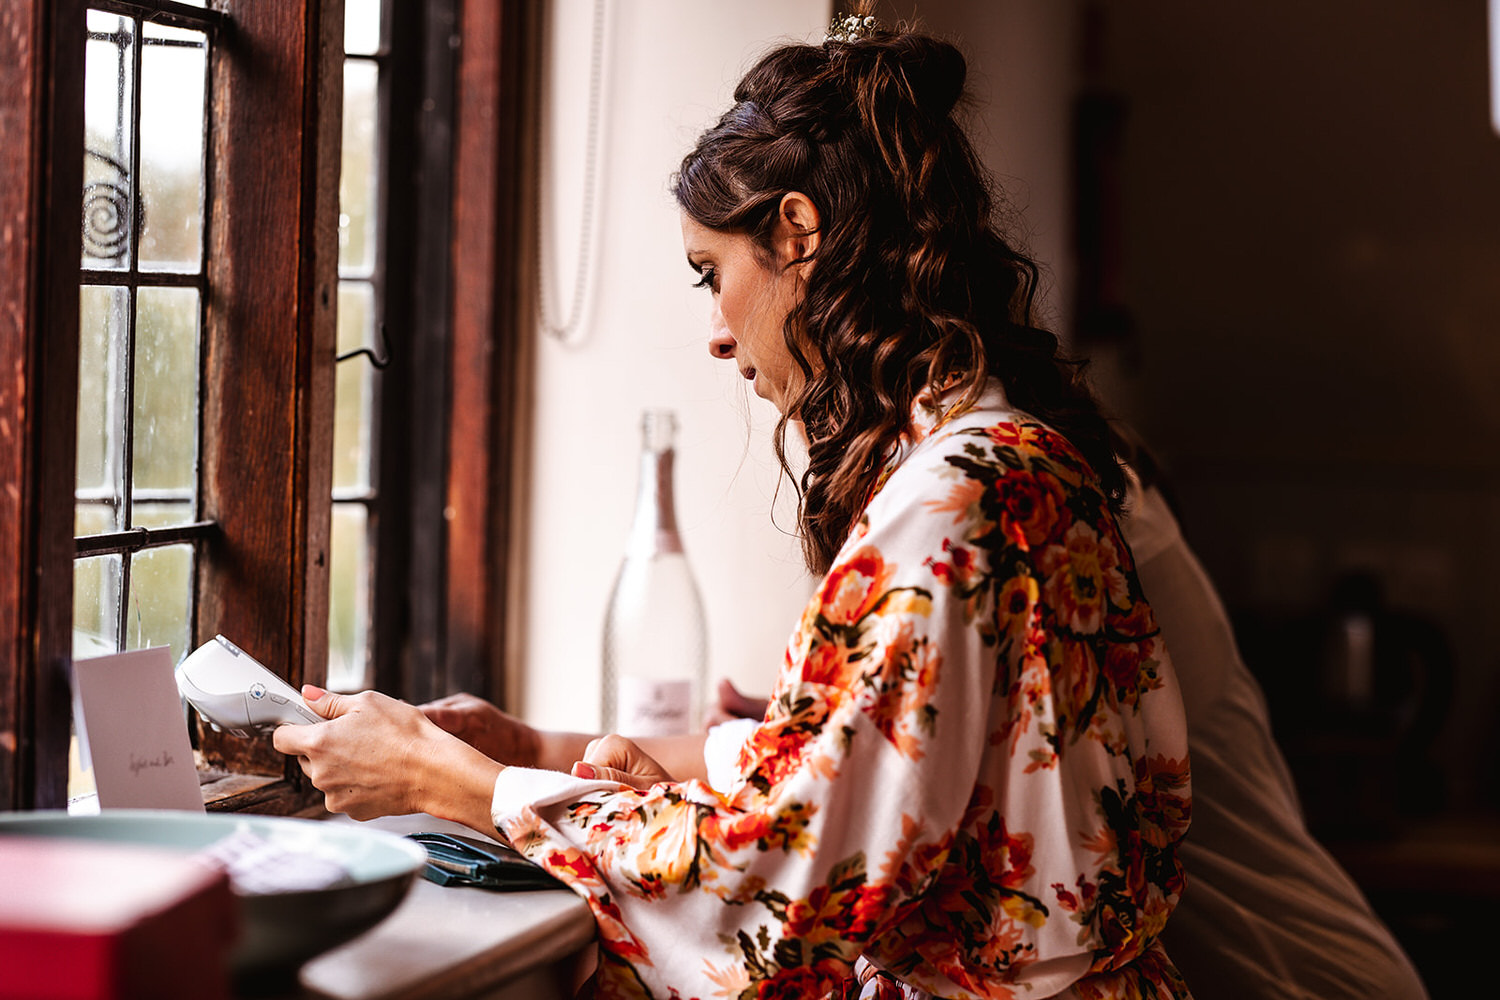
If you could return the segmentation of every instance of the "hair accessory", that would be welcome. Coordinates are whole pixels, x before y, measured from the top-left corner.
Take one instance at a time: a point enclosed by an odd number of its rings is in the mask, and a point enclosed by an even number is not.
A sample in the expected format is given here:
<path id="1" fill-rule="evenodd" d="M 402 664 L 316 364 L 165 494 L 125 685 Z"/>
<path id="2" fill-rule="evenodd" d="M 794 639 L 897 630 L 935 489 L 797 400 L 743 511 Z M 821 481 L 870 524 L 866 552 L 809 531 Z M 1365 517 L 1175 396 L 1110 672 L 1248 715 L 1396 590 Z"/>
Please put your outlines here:
<path id="1" fill-rule="evenodd" d="M 867 39 L 876 33 L 886 30 L 884 25 L 874 16 L 840 15 L 835 14 L 824 40 L 851 43 Z"/>

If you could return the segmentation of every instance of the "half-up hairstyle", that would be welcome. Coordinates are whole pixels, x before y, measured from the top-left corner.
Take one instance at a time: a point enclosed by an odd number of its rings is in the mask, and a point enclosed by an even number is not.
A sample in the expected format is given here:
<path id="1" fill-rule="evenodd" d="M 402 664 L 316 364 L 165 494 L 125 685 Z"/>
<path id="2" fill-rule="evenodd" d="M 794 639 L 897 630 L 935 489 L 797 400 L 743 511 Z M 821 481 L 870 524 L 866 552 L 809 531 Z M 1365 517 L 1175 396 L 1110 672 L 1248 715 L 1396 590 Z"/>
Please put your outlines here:
<path id="1" fill-rule="evenodd" d="M 1057 337 L 1031 324 L 1038 267 L 1004 240 L 995 223 L 989 180 L 955 114 L 965 93 L 966 60 L 954 45 L 920 33 L 878 31 L 857 41 L 783 45 L 764 56 L 739 82 L 734 103 L 701 137 L 672 180 L 679 208 L 704 228 L 747 235 L 769 254 L 781 200 L 791 190 L 807 194 L 821 214 L 820 241 L 806 274 L 805 295 L 784 320 L 786 346 L 805 377 L 777 427 L 774 447 L 789 477 L 784 445 L 789 414 L 806 425 L 808 465 L 798 484 L 804 557 L 812 572 L 824 573 L 859 518 L 885 462 L 909 424 L 914 403 L 925 391 L 958 388 L 962 406 L 976 400 L 989 376 L 1001 380 L 1010 403 L 1061 432 L 1086 458 L 1117 508 L 1124 494 L 1125 480 L 1111 447 L 1108 426 L 1082 376 L 1083 363 L 1062 356 Z"/>

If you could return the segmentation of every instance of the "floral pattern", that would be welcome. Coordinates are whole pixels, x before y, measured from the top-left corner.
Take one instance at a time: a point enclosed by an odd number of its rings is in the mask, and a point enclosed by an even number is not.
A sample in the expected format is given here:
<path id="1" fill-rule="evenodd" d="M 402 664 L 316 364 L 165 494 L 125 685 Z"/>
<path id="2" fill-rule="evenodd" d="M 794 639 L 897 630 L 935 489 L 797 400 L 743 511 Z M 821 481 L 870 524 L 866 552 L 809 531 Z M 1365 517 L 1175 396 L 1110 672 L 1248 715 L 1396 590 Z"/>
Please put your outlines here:
<path id="1" fill-rule="evenodd" d="M 557 800 L 497 808 L 496 821 L 515 844 L 587 898 L 600 925 L 600 997 L 895 997 L 905 990 L 947 997 L 1183 998 L 1188 994 L 1157 938 L 1184 885 L 1176 850 L 1190 819 L 1186 729 L 1168 658 L 1117 527 L 1090 469 L 1066 439 L 1012 411 L 994 387 L 973 409 L 941 419 L 921 406 L 899 455 L 793 632 L 766 716 L 739 753 L 739 781 L 722 794 L 698 782 L 662 783 L 646 791 L 595 788 Z"/>

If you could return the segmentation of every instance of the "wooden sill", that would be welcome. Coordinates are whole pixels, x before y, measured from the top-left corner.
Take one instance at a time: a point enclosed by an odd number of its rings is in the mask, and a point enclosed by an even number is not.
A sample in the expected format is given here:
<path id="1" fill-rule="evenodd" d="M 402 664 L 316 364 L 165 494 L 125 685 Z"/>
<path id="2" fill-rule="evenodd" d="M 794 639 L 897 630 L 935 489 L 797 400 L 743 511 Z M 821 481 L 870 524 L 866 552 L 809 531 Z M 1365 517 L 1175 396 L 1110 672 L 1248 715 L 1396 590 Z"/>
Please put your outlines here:
<path id="1" fill-rule="evenodd" d="M 317 815 L 322 813 L 322 795 L 315 789 L 300 787 L 282 776 L 243 774 L 214 769 L 199 769 L 200 788 L 206 810 L 210 812 L 244 812 L 288 816 Z"/>

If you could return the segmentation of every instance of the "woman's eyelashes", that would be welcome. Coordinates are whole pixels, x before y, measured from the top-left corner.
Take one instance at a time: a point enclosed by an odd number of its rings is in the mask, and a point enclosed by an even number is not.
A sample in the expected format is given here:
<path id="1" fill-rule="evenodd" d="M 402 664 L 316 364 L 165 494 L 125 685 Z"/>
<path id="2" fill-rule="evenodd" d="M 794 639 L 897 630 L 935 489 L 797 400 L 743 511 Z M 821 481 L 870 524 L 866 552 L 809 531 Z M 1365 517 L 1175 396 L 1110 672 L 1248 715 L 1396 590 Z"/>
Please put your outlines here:
<path id="1" fill-rule="evenodd" d="M 716 294 L 719 290 L 717 270 L 713 267 L 705 266 L 699 272 L 700 277 L 698 281 L 694 283 L 693 287 L 698 288 L 707 288 Z"/>

